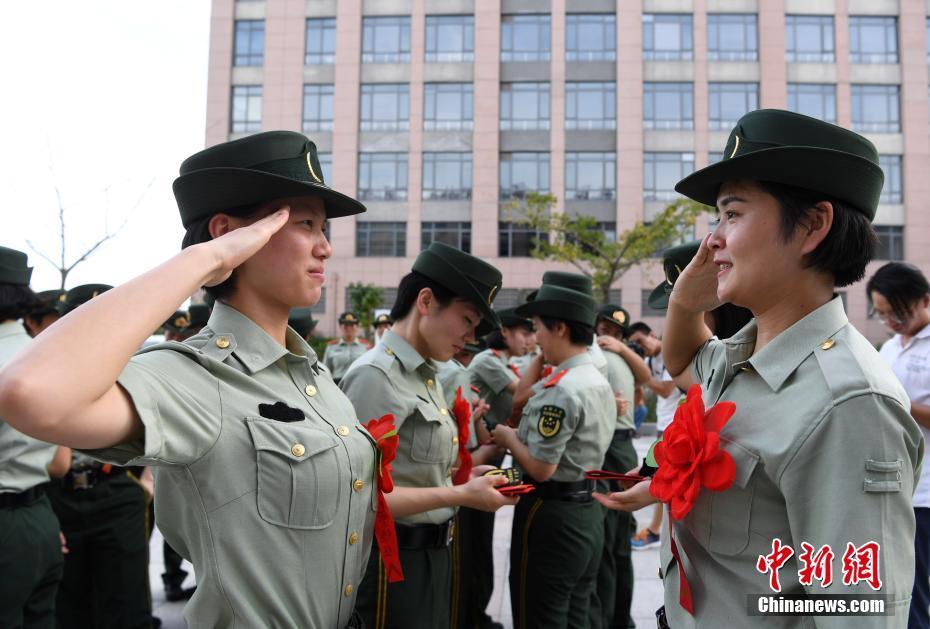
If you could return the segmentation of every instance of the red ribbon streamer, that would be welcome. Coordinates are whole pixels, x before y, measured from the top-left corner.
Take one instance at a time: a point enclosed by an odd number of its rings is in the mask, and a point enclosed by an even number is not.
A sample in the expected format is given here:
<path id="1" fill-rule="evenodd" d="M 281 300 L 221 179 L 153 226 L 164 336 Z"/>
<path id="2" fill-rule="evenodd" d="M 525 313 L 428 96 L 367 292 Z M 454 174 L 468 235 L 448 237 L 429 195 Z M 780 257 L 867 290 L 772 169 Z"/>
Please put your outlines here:
<path id="1" fill-rule="evenodd" d="M 693 616 L 694 612 L 693 601 L 691 589 L 685 573 L 678 548 L 673 536 L 670 538 L 672 554 L 678 566 L 679 576 L 679 602 L 681 606 Z M 672 534 L 673 527 L 671 522 L 669 522 L 669 534 Z"/>
<path id="2" fill-rule="evenodd" d="M 375 536 L 389 582 L 403 581 L 404 577 L 400 562 L 395 525 L 384 495 L 393 491 L 393 481 L 391 475 L 391 462 L 395 459 L 399 438 L 392 414 L 387 414 L 378 419 L 371 419 L 365 426 L 375 441 L 378 449 L 378 469 L 377 479 L 378 507 L 375 523 Z"/>
<path id="3" fill-rule="evenodd" d="M 471 455 L 467 447 L 470 432 L 471 414 L 471 404 L 464 398 L 462 387 L 458 386 L 452 408 L 452 412 L 457 421 L 458 433 L 459 467 L 453 479 L 455 485 L 465 484 L 469 479 L 473 465 Z"/>

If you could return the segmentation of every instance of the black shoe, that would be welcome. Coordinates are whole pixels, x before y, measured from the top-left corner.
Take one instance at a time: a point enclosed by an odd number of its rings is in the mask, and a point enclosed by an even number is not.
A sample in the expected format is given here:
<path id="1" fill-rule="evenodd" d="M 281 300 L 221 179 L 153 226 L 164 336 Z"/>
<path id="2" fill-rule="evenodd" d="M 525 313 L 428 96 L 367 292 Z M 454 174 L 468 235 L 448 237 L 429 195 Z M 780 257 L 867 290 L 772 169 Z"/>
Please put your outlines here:
<path id="1" fill-rule="evenodd" d="M 159 617 L 153 616 L 152 617 L 152 629 L 159 629 L 162 625 L 162 621 Z"/>
<path id="2" fill-rule="evenodd" d="M 174 585 L 165 585 L 166 600 L 170 602 L 176 602 L 189 600 L 193 595 L 197 587 L 183 588 L 179 585 Z"/>

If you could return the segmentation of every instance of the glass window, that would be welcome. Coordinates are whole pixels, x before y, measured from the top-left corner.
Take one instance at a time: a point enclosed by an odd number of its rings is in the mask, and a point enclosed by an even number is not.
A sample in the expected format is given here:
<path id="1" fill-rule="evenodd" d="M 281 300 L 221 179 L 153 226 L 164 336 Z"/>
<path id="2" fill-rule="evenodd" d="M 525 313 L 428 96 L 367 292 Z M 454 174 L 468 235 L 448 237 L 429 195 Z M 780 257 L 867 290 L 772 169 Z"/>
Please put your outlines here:
<path id="1" fill-rule="evenodd" d="M 500 89 L 500 130 L 526 130 L 549 129 L 550 123 L 550 114 L 549 110 L 550 94 L 548 82 L 522 82 L 518 83 L 502 83 Z"/>
<path id="2" fill-rule="evenodd" d="M 548 61 L 550 57 L 550 15 L 504 15 L 501 19 L 501 61 Z"/>
<path id="3" fill-rule="evenodd" d="M 851 62 L 866 64 L 872 63 L 891 64 L 898 62 L 897 21 L 894 16 L 849 16 L 850 38 L 850 50 Z"/>
<path id="4" fill-rule="evenodd" d="M 421 248 L 425 249 L 433 242 L 441 242 L 461 250 L 467 253 L 471 253 L 471 223 L 467 222 L 423 222 L 421 233 Z"/>
<path id="5" fill-rule="evenodd" d="M 549 192 L 549 178 L 550 158 L 548 152 L 514 152 L 500 154 L 500 175 L 501 199 L 524 199 L 527 192 Z"/>
<path id="6" fill-rule="evenodd" d="M 530 257 L 536 242 L 543 241 L 548 243 L 548 234 L 525 225 L 509 222 L 499 221 L 499 257 Z"/>
<path id="7" fill-rule="evenodd" d="M 867 132 L 889 133 L 900 132 L 900 87 L 896 85 L 873 85 L 852 85 L 852 122 L 853 130 L 861 132 Z"/>
<path id="8" fill-rule="evenodd" d="M 262 105 L 262 86 L 258 85 L 236 86 L 232 87 L 231 112 L 231 133 L 246 133 L 257 132 L 261 130 Z"/>
<path id="9" fill-rule="evenodd" d="M 815 63 L 831 63 L 835 61 L 834 24 L 834 16 L 824 15 L 785 15 L 786 33 L 786 53 L 788 62 Z"/>
<path id="10" fill-rule="evenodd" d="M 707 15 L 708 41 L 708 59 L 712 61 L 716 60 L 725 61 L 753 61 L 758 59 L 758 37 L 757 16 L 753 14 L 721 14 L 711 13 Z"/>
<path id="11" fill-rule="evenodd" d="M 616 18 L 614 13 L 604 14 L 567 14 L 566 19 L 566 61 L 612 61 L 616 59 Z"/>
<path id="12" fill-rule="evenodd" d="M 318 158 L 322 172 L 321 174 L 325 182 L 332 183 L 331 175 L 332 173 L 332 154 L 328 152 L 318 152 Z"/>
<path id="13" fill-rule="evenodd" d="M 303 113 L 303 132 L 332 130 L 333 126 L 333 104 L 334 86 L 330 84 L 306 84 L 304 88 Z"/>
<path id="14" fill-rule="evenodd" d="M 665 152 L 644 152 L 644 201 L 671 201 L 679 196 L 674 190 L 674 186 L 683 178 L 694 171 L 694 153 Z"/>
<path id="15" fill-rule="evenodd" d="M 309 65 L 316 64 L 331 64 L 335 62 L 336 29 L 336 18 L 309 18 L 306 23 L 306 41 L 305 64 Z"/>
<path id="16" fill-rule="evenodd" d="M 831 123 L 836 123 L 837 110 L 836 101 L 836 86 L 832 84 L 812 84 L 788 83 L 788 109 L 792 111 L 816 118 Z"/>
<path id="17" fill-rule="evenodd" d="M 360 130 L 379 130 L 384 131 L 407 130 L 409 123 L 409 89 L 407 84 L 361 84 Z"/>
<path id="18" fill-rule="evenodd" d="M 644 87 L 644 126 L 648 129 L 693 129 L 693 85 L 689 83 L 665 82 L 645 82 Z"/>
<path id="19" fill-rule="evenodd" d="M 471 198 L 472 178 L 472 154 L 465 152 L 423 152 L 423 170 L 422 199 L 427 200 L 459 200 Z"/>
<path id="20" fill-rule="evenodd" d="M 708 153 L 708 164 L 713 164 L 723 160 L 723 152 L 712 151 Z"/>
<path id="21" fill-rule="evenodd" d="M 235 27 L 234 66 L 261 66 L 263 62 L 264 42 L 264 20 L 235 20 Z"/>
<path id="22" fill-rule="evenodd" d="M 457 62 L 472 61 L 474 56 L 474 16 L 468 15 L 445 15 L 441 16 L 426 16 L 425 62 Z"/>
<path id="23" fill-rule="evenodd" d="M 424 130 L 463 130 L 472 128 L 473 112 L 473 83 L 424 83 Z"/>
<path id="24" fill-rule="evenodd" d="M 404 257 L 406 253 L 406 222 L 381 222 L 360 221 L 356 223 L 356 257 Z"/>
<path id="25" fill-rule="evenodd" d="M 876 254 L 875 259 L 881 260 L 898 261 L 904 260 L 904 226 L 889 226 L 875 225 L 874 227 L 878 236 L 879 244 Z"/>
<path id="26" fill-rule="evenodd" d="M 565 156 L 566 164 L 566 198 L 576 200 L 611 200 L 615 198 L 616 188 L 616 154 L 612 152 L 567 152 Z"/>
<path id="27" fill-rule="evenodd" d="M 691 14 L 643 14 L 643 58 L 649 60 L 689 60 L 693 59 L 692 18 Z"/>
<path id="28" fill-rule="evenodd" d="M 902 187 L 902 155 L 879 155 L 879 164 L 884 173 L 884 182 L 879 203 L 898 204 L 902 203 L 903 196 Z"/>
<path id="29" fill-rule="evenodd" d="M 709 129 L 731 129 L 741 116 L 758 108 L 758 95 L 759 89 L 757 83 L 722 83 L 710 82 L 709 87 Z"/>
<path id="30" fill-rule="evenodd" d="M 386 63 L 409 62 L 410 58 L 410 16 L 405 16 L 363 17 L 363 34 L 362 61 L 368 63 Z"/>
<path id="31" fill-rule="evenodd" d="M 566 82 L 566 129 L 614 129 L 616 125 L 616 82 Z"/>
<path id="32" fill-rule="evenodd" d="M 407 200 L 407 153 L 359 153 L 359 161 L 358 194 L 360 200 Z"/>

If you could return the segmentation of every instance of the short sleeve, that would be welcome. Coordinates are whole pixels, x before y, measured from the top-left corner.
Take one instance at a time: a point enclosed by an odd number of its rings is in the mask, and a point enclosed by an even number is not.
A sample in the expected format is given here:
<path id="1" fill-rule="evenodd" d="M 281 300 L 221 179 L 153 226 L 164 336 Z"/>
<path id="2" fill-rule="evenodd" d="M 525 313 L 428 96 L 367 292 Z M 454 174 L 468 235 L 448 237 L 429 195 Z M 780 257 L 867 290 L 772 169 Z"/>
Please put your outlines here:
<path id="1" fill-rule="evenodd" d="M 725 351 L 725 343 L 714 337 L 704 343 L 697 351 L 691 361 L 689 366 L 692 379 L 692 382 L 704 385 L 711 376 L 713 368 L 720 356 L 724 355 Z"/>
<path id="2" fill-rule="evenodd" d="M 583 407 L 569 395 L 556 388 L 539 394 L 541 398 L 528 409 L 521 420 L 530 422 L 527 432 L 527 445 L 530 455 L 535 459 L 551 464 L 559 464 L 567 445 L 582 419 L 579 415 Z"/>
<path id="3" fill-rule="evenodd" d="M 166 349 L 147 352 L 133 357 L 118 378 L 117 383 L 127 392 L 145 428 L 143 439 L 103 449 L 84 451 L 89 455 L 100 460 L 120 465 L 186 465 L 198 460 L 215 443 L 221 429 L 222 413 L 218 381 L 211 373 L 194 360 L 177 351 Z"/>
<path id="4" fill-rule="evenodd" d="M 511 383 L 517 381 L 516 375 L 498 360 L 483 357 L 474 361 L 469 367 L 472 377 L 473 384 L 476 378 L 480 379 L 495 395 L 499 394 Z"/>
<path id="5" fill-rule="evenodd" d="M 395 419 L 395 426 L 399 429 L 407 417 L 412 414 L 412 406 L 416 402 L 404 400 L 391 382 L 387 373 L 374 366 L 366 364 L 358 365 L 348 373 L 340 382 L 340 386 L 353 405 L 360 423 L 366 424 L 369 420 L 379 418 L 388 413 L 393 414 Z"/>

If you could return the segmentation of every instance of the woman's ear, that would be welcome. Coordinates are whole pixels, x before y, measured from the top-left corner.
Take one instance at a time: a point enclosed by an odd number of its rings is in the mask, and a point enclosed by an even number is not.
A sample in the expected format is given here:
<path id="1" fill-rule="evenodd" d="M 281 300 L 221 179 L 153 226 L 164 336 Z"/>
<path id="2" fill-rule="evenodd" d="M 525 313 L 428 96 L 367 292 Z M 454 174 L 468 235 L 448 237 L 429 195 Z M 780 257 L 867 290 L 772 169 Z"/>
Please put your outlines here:
<path id="1" fill-rule="evenodd" d="M 211 217 L 208 223 L 208 230 L 211 238 L 215 239 L 231 231 L 236 227 L 231 224 L 231 217 L 226 214 L 218 213 Z"/>
<path id="2" fill-rule="evenodd" d="M 820 201 L 808 211 L 806 226 L 802 224 L 802 228 L 806 228 L 806 233 L 802 232 L 803 241 L 801 253 L 806 255 L 812 253 L 828 235 L 832 226 L 834 212 L 834 208 L 831 202 L 827 201 Z"/>
<path id="3" fill-rule="evenodd" d="M 426 316 L 429 312 L 430 307 L 433 301 L 433 294 L 430 288 L 422 288 L 419 292 L 415 304 L 418 312 L 421 317 Z"/>

